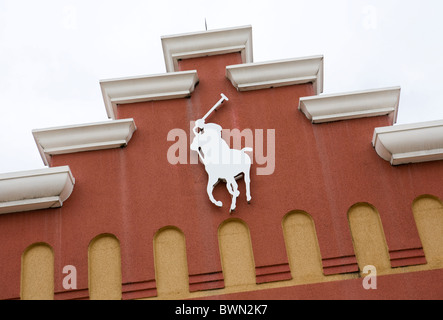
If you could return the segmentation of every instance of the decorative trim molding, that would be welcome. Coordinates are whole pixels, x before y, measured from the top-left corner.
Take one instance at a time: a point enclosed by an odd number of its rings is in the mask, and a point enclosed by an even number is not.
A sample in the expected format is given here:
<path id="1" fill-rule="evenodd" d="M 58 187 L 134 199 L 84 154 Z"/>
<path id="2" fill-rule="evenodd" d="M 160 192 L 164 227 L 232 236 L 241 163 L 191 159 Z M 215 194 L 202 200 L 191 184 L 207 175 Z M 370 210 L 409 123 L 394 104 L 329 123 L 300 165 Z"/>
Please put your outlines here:
<path id="1" fill-rule="evenodd" d="M 248 63 L 253 61 L 252 32 L 252 26 L 245 26 L 243 27 L 229 28 L 176 35 L 162 36 L 161 38 L 166 68 L 167 72 L 171 72 L 178 71 L 178 61 L 182 59 L 186 59 L 212 55 L 222 54 L 236 52 L 241 52 L 243 63 Z"/>
<path id="2" fill-rule="evenodd" d="M 283 60 L 258 63 L 250 63 L 238 65 L 226 66 L 226 76 L 238 91 L 245 91 L 292 85 L 308 83 L 313 83 L 316 95 L 323 92 L 324 57 L 322 56 L 316 56 Z"/>
<path id="3" fill-rule="evenodd" d="M 321 123 L 366 117 L 370 117 L 384 115 L 393 114 L 394 122 L 395 123 L 397 116 L 401 87 L 388 88 L 337 94 L 330 94 L 318 96 L 300 98 L 299 104 L 299 108 L 312 123 Z"/>
<path id="4" fill-rule="evenodd" d="M 117 105 L 141 102 L 172 99 L 189 97 L 194 90 L 199 80 L 196 69 L 192 71 L 187 71 L 161 74 L 155 75 L 130 77 L 115 79 L 101 80 L 100 85 L 108 117 L 115 120 Z"/>
<path id="5" fill-rule="evenodd" d="M 410 266 L 415 265 L 423 265 L 427 263 L 427 262 L 423 248 L 414 248 L 412 249 L 390 250 L 389 252 L 391 267 L 394 268 Z"/>
<path id="6" fill-rule="evenodd" d="M 90 300 L 89 294 L 89 290 L 88 288 L 84 288 L 82 289 L 77 289 L 66 291 L 54 292 L 54 300 L 58 301 L 59 300 Z"/>
<path id="7" fill-rule="evenodd" d="M 349 273 L 358 272 L 359 268 L 355 254 L 350 256 L 348 256 L 329 258 L 323 258 L 322 260 L 323 274 L 327 276 L 332 275 Z"/>
<path id="8" fill-rule="evenodd" d="M 443 160 L 443 120 L 435 121 L 411 124 L 399 125 L 388 127 L 375 128 L 372 143 L 375 150 L 380 157 L 394 165 L 398 165 L 410 163 L 414 163 Z"/>
<path id="9" fill-rule="evenodd" d="M 28 171 L 0 174 L 0 214 L 61 207 L 64 201 L 69 198 L 73 190 L 75 180 L 68 166 L 49 168 Z"/>
<path id="10" fill-rule="evenodd" d="M 103 122 L 68 126 L 34 130 L 32 132 L 42 158 L 45 165 L 50 166 L 50 159 L 52 155 L 98 150 L 116 148 L 126 146 L 131 138 L 136 128 L 135 124 L 133 119 L 125 119 L 121 120 L 115 120 Z"/>
<path id="11" fill-rule="evenodd" d="M 139 282 L 123 283 L 122 286 L 122 300 L 129 300 L 145 298 L 156 297 L 157 295 L 156 281 L 156 279 L 148 280 Z"/>
<path id="12" fill-rule="evenodd" d="M 257 284 L 269 283 L 278 281 L 282 281 L 291 280 L 292 278 L 290 267 L 288 262 L 283 264 L 276 265 L 260 266 L 255 266 L 256 280 Z"/>
<path id="13" fill-rule="evenodd" d="M 225 287 L 224 283 L 224 279 L 222 271 L 217 271 L 217 272 L 201 274 L 189 274 L 189 288 L 190 292 L 204 291 L 209 290 L 222 289 Z"/>

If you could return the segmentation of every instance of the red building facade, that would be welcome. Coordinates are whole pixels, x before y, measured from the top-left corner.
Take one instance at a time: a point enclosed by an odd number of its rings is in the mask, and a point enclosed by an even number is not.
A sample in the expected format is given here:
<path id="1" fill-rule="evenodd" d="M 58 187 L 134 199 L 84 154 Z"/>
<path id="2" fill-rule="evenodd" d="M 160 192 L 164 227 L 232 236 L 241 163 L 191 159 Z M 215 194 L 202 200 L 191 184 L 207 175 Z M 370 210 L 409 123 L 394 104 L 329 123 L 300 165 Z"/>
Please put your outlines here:
<path id="1" fill-rule="evenodd" d="M 91 299 L 91 242 L 99 236 L 114 237 L 119 245 L 118 272 L 122 299 L 159 298 L 160 255 L 154 242 L 161 231 L 172 229 L 184 235 L 187 285 L 185 292 L 169 295 L 165 298 L 251 298 L 256 299 L 351 298 L 443 298 L 442 232 L 443 228 L 442 184 L 443 170 L 443 121 L 393 127 L 399 107 L 400 88 L 387 88 L 340 94 L 323 94 L 323 56 L 319 56 L 258 63 L 253 62 L 252 31 L 250 26 L 172 36 L 162 38 L 167 74 L 100 81 L 109 121 L 85 125 L 36 130 L 32 133 L 48 169 L 0 176 L 0 186 L 6 194 L 1 200 L 0 231 L 1 299 L 24 299 L 24 281 L 39 282 L 24 279 L 24 253 L 36 243 L 51 248 L 53 256 L 53 299 Z M 237 129 L 244 134 L 241 147 L 254 147 L 251 177 L 252 203 L 246 203 L 244 180 L 238 180 L 240 193 L 235 212 L 229 213 L 230 196 L 223 182 L 214 187 L 214 197 L 224 203 L 223 209 L 213 206 L 206 193 L 207 177 L 203 164 L 196 161 L 196 154 L 189 149 L 193 121 L 201 118 L 220 97 L 223 92 L 230 100 L 207 120 L 228 129 Z M 366 249 L 357 249 L 350 216 L 355 207 L 371 208 L 381 228 L 389 264 L 384 270 L 377 290 L 369 291 L 362 288 L 362 266 L 357 250 L 372 252 L 370 241 Z M 301 213 L 312 221 L 318 242 L 322 281 L 304 279 L 303 285 L 291 282 L 297 273 L 288 257 L 291 232 L 284 224 L 289 215 Z M 244 225 L 250 240 L 250 253 L 254 269 L 255 284 L 248 286 L 227 285 L 225 264 L 229 259 L 221 248 L 220 228 L 230 221 Z M 76 271 L 76 289 L 66 289 L 64 266 L 74 266 Z M 417 219 L 426 223 L 426 213 L 432 216 L 432 228 L 419 231 Z M 413 204 L 425 198 L 430 200 L 418 210 L 425 216 L 417 218 Z M 397 291 L 405 281 L 412 285 L 402 291 Z M 172 163 L 167 158 L 172 153 L 179 161 Z M 423 237 L 429 238 L 429 249 L 424 245 Z M 413 290 L 418 284 L 428 290 Z M 252 139 L 243 129 L 253 133 Z"/>

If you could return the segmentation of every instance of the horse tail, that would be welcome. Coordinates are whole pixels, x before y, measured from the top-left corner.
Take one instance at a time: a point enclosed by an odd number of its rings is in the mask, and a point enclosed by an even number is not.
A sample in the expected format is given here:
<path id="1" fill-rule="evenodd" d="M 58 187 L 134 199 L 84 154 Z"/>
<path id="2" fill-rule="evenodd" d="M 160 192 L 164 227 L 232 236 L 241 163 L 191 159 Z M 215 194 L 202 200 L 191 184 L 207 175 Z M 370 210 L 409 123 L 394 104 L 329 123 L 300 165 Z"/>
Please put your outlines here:
<path id="1" fill-rule="evenodd" d="M 254 150 L 251 148 L 247 147 L 241 150 L 243 152 L 251 152 Z"/>

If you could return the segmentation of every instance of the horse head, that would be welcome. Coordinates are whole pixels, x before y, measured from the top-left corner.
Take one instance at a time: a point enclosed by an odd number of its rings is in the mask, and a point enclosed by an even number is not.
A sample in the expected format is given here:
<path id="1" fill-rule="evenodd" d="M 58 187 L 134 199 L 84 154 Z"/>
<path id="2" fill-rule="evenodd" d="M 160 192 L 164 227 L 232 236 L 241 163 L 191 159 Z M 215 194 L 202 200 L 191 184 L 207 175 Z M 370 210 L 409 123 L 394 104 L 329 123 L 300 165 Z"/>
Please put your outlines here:
<path id="1" fill-rule="evenodd" d="M 206 124 L 203 130 L 198 133 L 194 138 L 190 146 L 191 150 L 199 152 L 199 150 L 203 151 L 206 160 L 217 161 L 221 159 L 215 159 L 213 158 L 218 157 L 227 144 L 225 142 L 221 137 L 221 133 L 222 129 L 219 125 L 215 124 Z"/>

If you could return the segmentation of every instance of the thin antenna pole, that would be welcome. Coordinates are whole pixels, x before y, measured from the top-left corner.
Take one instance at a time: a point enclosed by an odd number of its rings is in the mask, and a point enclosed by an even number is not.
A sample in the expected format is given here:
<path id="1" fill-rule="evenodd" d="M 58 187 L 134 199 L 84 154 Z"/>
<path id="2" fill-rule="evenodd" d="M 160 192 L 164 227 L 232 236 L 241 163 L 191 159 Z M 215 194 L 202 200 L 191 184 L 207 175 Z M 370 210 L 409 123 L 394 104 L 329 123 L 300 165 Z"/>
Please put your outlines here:
<path id="1" fill-rule="evenodd" d="M 206 32 L 208 30 L 207 27 L 207 21 L 205 16 L 205 26 Z"/>

